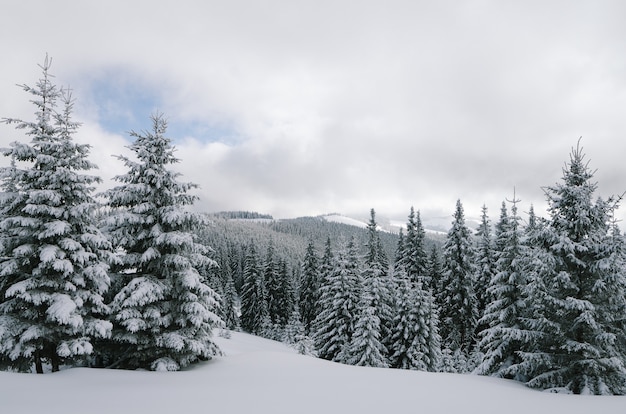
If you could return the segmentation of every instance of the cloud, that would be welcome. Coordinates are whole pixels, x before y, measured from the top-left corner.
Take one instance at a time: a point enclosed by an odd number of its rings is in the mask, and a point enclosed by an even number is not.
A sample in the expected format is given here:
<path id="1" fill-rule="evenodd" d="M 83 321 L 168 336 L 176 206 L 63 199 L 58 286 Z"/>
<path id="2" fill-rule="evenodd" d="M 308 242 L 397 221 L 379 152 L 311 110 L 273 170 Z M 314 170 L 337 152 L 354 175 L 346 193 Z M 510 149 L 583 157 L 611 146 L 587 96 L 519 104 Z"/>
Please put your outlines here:
<path id="1" fill-rule="evenodd" d="M 623 192 L 625 136 L 626 73 L 626 28 L 621 21 L 626 9 L 620 1 L 506 3 L 495 1 L 438 2 L 406 1 L 308 1 L 278 2 L 232 1 L 122 2 L 40 1 L 34 14 L 31 3 L 10 2 L 0 20 L 0 33 L 6 58 L 0 70 L 0 115 L 25 117 L 33 111 L 15 83 L 34 83 L 38 76 L 36 65 L 47 51 L 54 59 L 53 71 L 60 82 L 74 87 L 83 135 L 93 137 L 98 155 L 123 151 L 127 131 L 149 128 L 149 112 L 157 108 L 168 116 L 171 135 L 179 150 L 183 178 L 200 184 L 202 210 L 244 209 L 265 211 L 280 217 L 338 211 L 351 214 L 367 213 L 371 206 L 387 216 L 405 217 L 409 207 L 452 215 L 457 197 L 463 199 L 467 215 L 478 215 L 484 202 L 496 219 L 501 201 L 515 190 L 523 200 L 522 211 L 532 202 L 540 214 L 545 202 L 541 187 L 559 181 L 563 164 L 580 135 L 603 195 Z M 104 157 L 100 162 L 108 173 L 122 168 Z M 3 126 L 1 140 L 11 134 Z"/>

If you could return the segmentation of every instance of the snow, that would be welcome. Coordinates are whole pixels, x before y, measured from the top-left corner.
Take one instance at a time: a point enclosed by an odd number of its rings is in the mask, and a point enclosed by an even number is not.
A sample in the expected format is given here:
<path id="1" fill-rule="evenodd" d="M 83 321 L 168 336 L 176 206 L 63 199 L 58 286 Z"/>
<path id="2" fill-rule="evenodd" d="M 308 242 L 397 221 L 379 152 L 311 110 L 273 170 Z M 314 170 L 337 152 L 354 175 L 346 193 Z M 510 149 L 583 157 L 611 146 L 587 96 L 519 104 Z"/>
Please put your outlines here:
<path id="1" fill-rule="evenodd" d="M 321 218 L 327 221 L 339 223 L 363 228 L 367 228 L 367 223 L 348 217 L 342 215 L 336 214 L 330 214 L 321 216 Z"/>
<path id="2" fill-rule="evenodd" d="M 78 414 L 143 413 L 159 414 L 203 412 L 220 413 L 355 413 L 359 414 L 409 412 L 438 413 L 476 413 L 487 414 L 566 413 L 570 414 L 600 412 L 604 414 L 623 413 L 626 409 L 626 397 L 557 395 L 531 390 L 516 382 L 477 376 L 347 366 L 297 354 L 285 345 L 234 331 L 231 339 L 215 338 L 226 355 L 194 366 L 182 372 L 148 372 L 77 368 L 41 375 L 0 372 L 0 411 L 8 413 Z"/>

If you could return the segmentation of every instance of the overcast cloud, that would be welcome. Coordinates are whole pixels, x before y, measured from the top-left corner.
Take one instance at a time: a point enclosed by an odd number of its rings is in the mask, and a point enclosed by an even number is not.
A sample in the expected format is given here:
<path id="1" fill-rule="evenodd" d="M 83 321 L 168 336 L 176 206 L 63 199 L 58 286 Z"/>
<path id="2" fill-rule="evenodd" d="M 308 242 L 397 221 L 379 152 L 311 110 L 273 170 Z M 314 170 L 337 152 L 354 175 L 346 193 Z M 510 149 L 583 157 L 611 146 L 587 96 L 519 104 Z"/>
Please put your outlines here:
<path id="1" fill-rule="evenodd" d="M 127 154 L 128 131 L 150 128 L 149 116 L 156 108 L 167 115 L 184 179 L 200 184 L 198 208 L 205 211 L 245 209 L 287 217 L 335 212 L 366 217 L 370 208 L 387 217 L 405 218 L 411 205 L 426 215 L 452 215 L 457 197 L 463 201 L 468 216 L 478 216 L 484 202 L 495 222 L 502 199 L 511 198 L 514 186 L 524 212 L 532 202 L 541 215 L 546 207 L 541 187 L 554 184 L 579 136 L 599 185 L 599 196 L 626 191 L 626 23 L 625 1 L 310 1 L 41 1 L 4 0 L 0 17 L 0 117 L 33 117 L 29 97 L 14 84 L 35 84 L 46 52 L 52 57 L 57 83 L 73 87 L 77 119 L 84 123 L 78 138 L 93 145 L 92 155 L 106 181 L 125 170 L 110 154 Z M 11 126 L 1 125 L 0 146 L 21 138 Z"/>

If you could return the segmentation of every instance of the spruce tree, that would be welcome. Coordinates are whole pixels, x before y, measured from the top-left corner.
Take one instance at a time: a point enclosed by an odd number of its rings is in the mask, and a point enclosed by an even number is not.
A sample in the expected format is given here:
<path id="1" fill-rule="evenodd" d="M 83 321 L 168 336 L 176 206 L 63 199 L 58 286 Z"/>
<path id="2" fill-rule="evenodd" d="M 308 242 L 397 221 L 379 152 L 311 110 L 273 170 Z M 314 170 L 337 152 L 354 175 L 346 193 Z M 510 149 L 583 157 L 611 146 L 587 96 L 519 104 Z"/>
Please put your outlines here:
<path id="1" fill-rule="evenodd" d="M 271 239 L 267 249 L 266 257 L 263 266 L 263 278 L 266 288 L 268 313 L 272 324 L 280 325 L 284 325 L 289 315 L 283 315 L 282 309 L 285 293 L 282 291 L 283 287 L 274 248 L 273 242 Z"/>
<path id="2" fill-rule="evenodd" d="M 364 366 L 386 368 L 388 365 L 385 354 L 388 352 L 380 340 L 380 334 L 381 330 L 380 323 L 380 319 L 377 315 L 377 309 L 370 305 L 372 300 L 366 292 L 363 298 L 362 308 L 359 314 L 351 340 L 347 348 L 343 354 L 343 362 L 350 365 Z"/>
<path id="3" fill-rule="evenodd" d="M 487 306 L 485 313 L 480 322 L 488 327 L 481 333 L 480 348 L 484 353 L 484 357 L 475 372 L 483 375 L 508 376 L 507 371 L 509 367 L 520 362 L 518 352 L 521 348 L 525 334 L 523 321 L 527 313 L 526 308 L 528 301 L 526 297 L 527 289 L 527 279 L 529 253 L 523 243 L 523 234 L 520 223 L 521 219 L 517 213 L 517 206 L 518 200 L 513 197 L 511 213 L 506 222 L 506 226 L 501 226 L 500 240 L 502 244 L 503 250 L 499 255 L 496 265 L 497 272 L 489 285 L 488 292 L 493 299 Z"/>
<path id="4" fill-rule="evenodd" d="M 446 346 L 454 350 L 459 349 L 468 356 L 474 344 L 474 333 L 477 323 L 477 303 L 474 288 L 474 280 L 476 271 L 475 264 L 475 254 L 470 231 L 465 223 L 463 207 L 459 199 L 456 206 L 452 227 L 448 232 L 443 249 L 443 268 L 442 285 L 445 290 L 440 292 L 441 296 L 439 300 L 441 307 L 441 335 Z"/>
<path id="5" fill-rule="evenodd" d="M 310 332 L 312 323 L 318 312 L 317 303 L 319 299 L 320 277 L 319 260 L 312 239 L 310 239 L 307 247 L 302 266 L 302 278 L 299 290 L 299 301 L 300 309 L 306 333 Z"/>
<path id="6" fill-rule="evenodd" d="M 441 261 L 439 248 L 435 245 L 433 245 L 428 259 L 427 268 L 428 279 L 430 282 L 429 289 L 433 292 L 433 296 L 438 307 L 439 305 L 438 299 L 446 296 L 442 293 L 445 289 L 443 282 L 443 269 Z"/>
<path id="7" fill-rule="evenodd" d="M 362 286 L 361 274 L 358 261 L 358 252 L 353 238 L 351 238 L 347 245 L 341 245 L 334 261 L 333 271 L 327 276 L 326 284 L 320 288 L 319 313 L 313 323 L 315 345 L 321 358 L 338 362 L 346 362 L 346 353 L 354 332 L 358 315 Z"/>
<path id="8" fill-rule="evenodd" d="M 74 143 L 74 137 L 80 125 L 72 120 L 73 100 L 68 90 L 60 90 L 53 83 L 49 72 L 51 61 L 47 56 L 42 68 L 42 77 L 33 88 L 23 84 L 22 89 L 33 97 L 31 102 L 36 106 L 35 120 L 3 119 L 6 123 L 14 125 L 32 139 L 29 143 L 14 142 L 9 149 L 3 150 L 4 155 L 11 158 L 11 167 L 1 169 L 5 190 L 9 191 L 1 206 L 0 228 L 2 255 L 0 266 L 0 360 L 11 369 L 27 371 L 34 365 L 37 373 L 43 373 L 43 363 L 49 363 L 53 371 L 57 371 L 62 363 L 92 354 L 94 340 L 110 336 L 111 325 L 106 319 L 108 308 L 102 299 L 110 284 L 107 264 L 111 247 L 105 236 L 97 228 L 95 215 L 98 205 L 93 198 L 94 184 L 100 181 L 98 177 L 84 173 L 96 168 L 88 159 L 90 146 Z M 15 167 L 15 160 L 23 167 Z"/>
<path id="9" fill-rule="evenodd" d="M 376 337 L 385 344 L 389 343 L 393 326 L 393 317 L 392 308 L 393 304 L 391 279 L 388 274 L 388 262 L 381 245 L 374 209 L 371 209 L 371 215 L 367 228 L 368 238 L 365 246 L 366 252 L 364 260 L 362 275 L 364 293 L 361 306 L 361 311 L 373 312 L 377 320 L 376 324 L 372 320 L 367 321 L 369 328 L 377 327 L 381 330 L 371 335 Z M 369 318 L 369 315 L 363 315 L 364 317 Z M 383 359 L 387 356 L 383 354 Z"/>
<path id="10" fill-rule="evenodd" d="M 476 252 L 477 274 L 475 289 L 477 301 L 478 313 L 479 317 L 483 316 L 487 305 L 491 302 L 491 298 L 488 292 L 488 287 L 496 272 L 495 267 L 496 261 L 491 229 L 491 223 L 489 219 L 487 207 L 483 204 L 480 224 L 476 232 L 477 244 Z M 477 329 L 477 333 L 485 329 L 480 323 Z"/>
<path id="11" fill-rule="evenodd" d="M 535 261 L 536 265 L 529 288 L 530 301 L 533 305 L 533 313 L 527 324 L 533 331 L 532 340 L 521 354 L 523 361 L 511 368 L 512 373 L 528 378 L 527 385 L 538 388 L 564 390 L 577 394 L 624 394 L 626 379 L 624 341 L 624 321 L 626 317 L 626 278 L 623 273 L 624 253 L 621 247 L 621 237 L 616 237 L 610 222 L 617 204 L 615 199 L 593 201 L 597 184 L 592 181 L 594 174 L 584 160 L 583 150 L 579 146 L 571 152 L 569 163 L 564 167 L 562 182 L 545 189 L 550 217 L 538 235 L 537 240 L 541 256 Z"/>
<path id="12" fill-rule="evenodd" d="M 263 329 L 264 321 L 269 318 L 269 313 L 266 296 L 267 296 L 265 283 L 262 271 L 259 264 L 259 258 L 255 246 L 251 243 L 248 248 L 245 260 L 243 272 L 243 283 L 241 297 L 241 325 L 244 330 L 250 333 L 260 335 Z"/>
<path id="13" fill-rule="evenodd" d="M 437 323 L 438 319 L 430 293 L 423 290 L 421 283 L 415 284 L 410 281 L 403 268 L 398 268 L 396 272 L 396 279 L 398 288 L 396 295 L 396 311 L 393 323 L 394 327 L 392 335 L 390 349 L 390 366 L 394 368 L 409 369 L 428 371 L 437 371 L 440 361 L 440 340 L 437 330 Z"/>
<path id="14" fill-rule="evenodd" d="M 239 300 L 237 294 L 234 283 L 233 274 L 231 266 L 231 262 L 226 252 L 223 252 L 220 258 L 220 277 L 223 288 L 221 294 L 222 300 L 221 313 L 221 317 L 224 322 L 226 328 L 233 330 L 238 330 L 240 327 L 240 321 L 238 313 L 238 304 Z"/>
<path id="15" fill-rule="evenodd" d="M 177 181 L 179 174 L 169 168 L 179 161 L 174 155 L 175 149 L 166 135 L 167 122 L 161 113 L 151 116 L 152 129 L 141 133 L 131 132 L 134 141 L 129 147 L 136 157 L 117 156 L 128 169 L 128 173 L 114 178 L 122 184 L 106 192 L 112 213 L 106 220 L 106 227 L 115 248 L 123 252 L 116 267 L 118 283 L 122 287 L 112 302 L 115 341 L 121 344 L 122 353 L 116 356 L 116 366 L 131 368 L 147 368 L 155 370 L 177 370 L 200 359 L 208 359 L 220 352 L 212 337 L 212 329 L 223 325 L 218 315 L 219 298 L 198 272 L 198 268 L 214 266 L 215 262 L 207 257 L 208 249 L 196 241 L 192 231 L 205 223 L 203 217 L 186 210 L 197 198 L 187 193 L 196 185 Z"/>
<path id="16" fill-rule="evenodd" d="M 411 208 L 407 224 L 407 231 L 404 243 L 404 249 L 402 261 L 405 267 L 407 273 L 412 282 L 428 283 L 426 273 L 428 258 L 425 248 L 425 232 L 421 220 L 419 210 L 416 214 L 413 207 Z"/>

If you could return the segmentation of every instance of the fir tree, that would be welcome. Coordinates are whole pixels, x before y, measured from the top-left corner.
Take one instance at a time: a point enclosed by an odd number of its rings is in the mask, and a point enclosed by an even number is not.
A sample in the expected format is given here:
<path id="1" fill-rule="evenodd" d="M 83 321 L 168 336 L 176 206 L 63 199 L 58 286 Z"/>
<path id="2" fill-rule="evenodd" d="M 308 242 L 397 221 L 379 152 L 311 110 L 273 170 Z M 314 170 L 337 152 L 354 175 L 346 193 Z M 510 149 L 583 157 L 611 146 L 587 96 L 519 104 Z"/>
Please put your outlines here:
<path id="1" fill-rule="evenodd" d="M 453 350 L 459 349 L 468 356 L 474 343 L 474 333 L 477 322 L 477 305 L 474 290 L 474 279 L 476 271 L 474 261 L 474 250 L 470 232 L 465 223 L 463 208 L 459 199 L 456 206 L 452 227 L 449 231 L 443 249 L 443 281 L 442 285 L 445 289 L 439 301 L 441 305 L 441 335 L 445 344 Z"/>
<path id="2" fill-rule="evenodd" d="M 623 273 L 623 254 L 620 238 L 616 237 L 609 220 L 617 204 L 614 199 L 592 201 L 597 186 L 579 145 L 571 154 L 570 161 L 564 169 L 562 182 L 545 189 L 549 206 L 550 217 L 546 226 L 541 226 L 537 239 L 540 257 L 529 284 L 530 301 L 533 305 L 533 315 L 527 322 L 533 333 L 520 363 L 511 367 L 511 372 L 528 378 L 528 386 L 547 389 L 564 389 L 577 394 L 623 394 L 626 389 L 626 371 L 624 365 L 624 321 L 626 317 L 626 279 Z"/>
<path id="3" fill-rule="evenodd" d="M 116 295 L 111 306 L 114 313 L 114 339 L 122 345 L 123 352 L 117 356 L 116 366 L 132 368 L 149 368 L 155 370 L 176 370 L 200 359 L 208 359 L 220 352 L 212 337 L 212 329 L 223 324 L 218 316 L 219 298 L 198 272 L 199 268 L 216 265 L 207 255 L 209 250 L 195 241 L 192 230 L 204 224 L 202 216 L 188 212 L 185 208 L 193 203 L 197 197 L 187 194 L 195 185 L 177 181 L 179 174 L 168 168 L 178 162 L 170 139 L 166 137 L 167 123 L 162 114 L 151 116 L 152 129 L 141 133 L 131 132 L 134 142 L 129 147 L 135 156 L 136 161 L 124 156 L 118 156 L 128 169 L 127 174 L 114 178 L 122 184 L 106 192 L 112 212 L 106 221 L 107 229 L 115 248 L 124 251 L 116 268 L 121 289 Z"/>
<path id="4" fill-rule="evenodd" d="M 2 253 L 0 264 L 0 359 L 12 369 L 27 371 L 34 365 L 37 373 L 42 373 L 44 362 L 50 363 L 53 371 L 57 371 L 63 362 L 93 354 L 93 341 L 110 336 L 111 324 L 104 318 L 109 311 L 102 298 L 110 284 L 107 262 L 111 247 L 105 236 L 97 229 L 95 215 L 98 205 L 92 197 L 93 185 L 101 180 L 97 177 L 83 173 L 97 167 L 87 160 L 90 146 L 75 143 L 73 139 L 79 126 L 72 118 L 73 103 L 71 95 L 67 90 L 59 90 L 53 83 L 49 72 L 51 61 L 47 56 L 41 68 L 43 75 L 34 88 L 23 84 L 22 89 L 34 97 L 31 102 L 36 106 L 35 120 L 3 119 L 7 124 L 15 124 L 17 129 L 24 130 L 31 139 L 30 143 L 15 142 L 2 152 L 11 159 L 11 167 L 1 169 L 5 190 L 11 191 L 1 205 L 0 229 Z M 20 162 L 23 168 L 16 168 L 15 161 Z"/>

